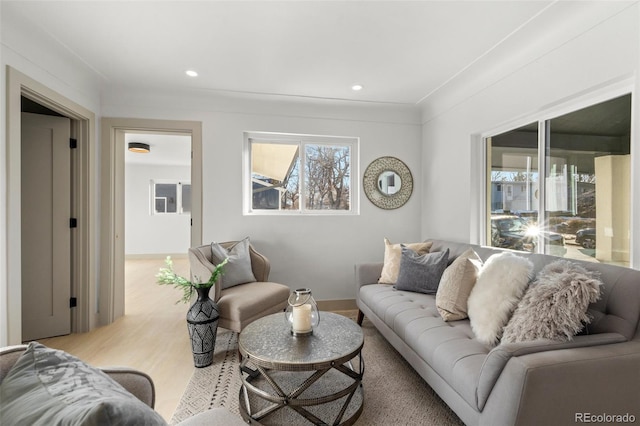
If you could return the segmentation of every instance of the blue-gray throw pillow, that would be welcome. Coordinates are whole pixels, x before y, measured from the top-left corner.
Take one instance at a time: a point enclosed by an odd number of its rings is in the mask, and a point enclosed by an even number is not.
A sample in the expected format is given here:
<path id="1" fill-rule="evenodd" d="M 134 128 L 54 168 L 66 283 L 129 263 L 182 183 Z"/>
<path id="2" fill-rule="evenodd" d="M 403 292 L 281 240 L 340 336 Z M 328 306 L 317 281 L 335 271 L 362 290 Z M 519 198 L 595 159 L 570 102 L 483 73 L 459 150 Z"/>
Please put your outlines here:
<path id="1" fill-rule="evenodd" d="M 99 369 L 93 367 L 65 352 L 49 348 L 36 342 L 32 342 L 10 370 L 0 386 L 0 425 L 120 425 L 167 425 L 162 417 Z"/>
<path id="2" fill-rule="evenodd" d="M 216 265 L 228 258 L 228 262 L 224 267 L 221 279 L 221 288 L 224 289 L 237 285 L 257 281 L 252 270 L 249 248 L 250 243 L 249 236 L 229 247 L 228 249 L 215 242 L 211 243 L 212 255 L 212 262 Z"/>
<path id="3" fill-rule="evenodd" d="M 443 273 L 447 266 L 448 262 L 449 250 L 421 255 L 403 246 L 400 269 L 396 286 L 397 290 L 403 290 L 431 294 L 436 293 Z"/>

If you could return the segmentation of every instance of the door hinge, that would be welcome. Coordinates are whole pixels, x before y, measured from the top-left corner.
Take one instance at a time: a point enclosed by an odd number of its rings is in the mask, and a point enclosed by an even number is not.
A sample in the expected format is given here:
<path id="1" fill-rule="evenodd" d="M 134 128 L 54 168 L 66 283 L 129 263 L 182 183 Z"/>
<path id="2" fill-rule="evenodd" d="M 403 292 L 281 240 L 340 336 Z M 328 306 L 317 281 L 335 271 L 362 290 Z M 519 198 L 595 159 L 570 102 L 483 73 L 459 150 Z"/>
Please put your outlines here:
<path id="1" fill-rule="evenodd" d="M 76 149 L 77 147 L 77 139 L 73 138 L 70 138 L 69 143 L 70 149 Z"/>
<path id="2" fill-rule="evenodd" d="M 78 224 L 77 223 L 77 218 L 70 218 L 69 224 L 70 228 L 77 228 Z"/>
<path id="3" fill-rule="evenodd" d="M 77 299 L 76 297 L 72 297 L 71 296 L 70 301 L 69 305 L 70 307 L 71 308 L 77 307 Z"/>

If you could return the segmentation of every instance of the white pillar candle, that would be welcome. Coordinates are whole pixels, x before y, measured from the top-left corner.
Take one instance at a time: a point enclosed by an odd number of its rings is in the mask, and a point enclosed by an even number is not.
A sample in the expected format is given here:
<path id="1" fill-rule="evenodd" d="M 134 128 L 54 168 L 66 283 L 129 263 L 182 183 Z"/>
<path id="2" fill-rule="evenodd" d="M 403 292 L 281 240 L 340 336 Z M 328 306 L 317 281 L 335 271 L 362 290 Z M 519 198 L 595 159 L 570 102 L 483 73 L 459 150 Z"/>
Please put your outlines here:
<path id="1" fill-rule="evenodd" d="M 294 306 L 292 314 L 293 316 L 293 322 L 292 327 L 294 332 L 308 332 L 312 330 L 311 317 L 311 304 L 305 304 L 300 306 Z"/>

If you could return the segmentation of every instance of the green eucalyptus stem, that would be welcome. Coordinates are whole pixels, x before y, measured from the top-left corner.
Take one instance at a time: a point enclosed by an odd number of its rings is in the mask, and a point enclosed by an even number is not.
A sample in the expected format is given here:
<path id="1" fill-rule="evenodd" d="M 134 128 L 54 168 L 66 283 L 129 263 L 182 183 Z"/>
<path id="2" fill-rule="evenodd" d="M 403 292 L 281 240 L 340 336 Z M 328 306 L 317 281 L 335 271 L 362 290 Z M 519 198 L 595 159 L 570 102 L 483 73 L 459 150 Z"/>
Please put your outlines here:
<path id="1" fill-rule="evenodd" d="M 215 266 L 213 271 L 207 282 L 197 282 L 193 283 L 185 278 L 178 275 L 174 272 L 173 263 L 169 255 L 165 260 L 166 267 L 160 269 L 156 275 L 157 283 L 161 285 L 171 285 L 178 289 L 183 289 L 183 297 L 175 303 L 181 302 L 185 303 L 189 302 L 193 294 L 195 288 L 209 288 L 216 284 L 217 281 L 224 272 L 223 269 L 228 261 L 228 257 L 222 262 Z M 198 276 L 194 278 L 198 281 Z"/>

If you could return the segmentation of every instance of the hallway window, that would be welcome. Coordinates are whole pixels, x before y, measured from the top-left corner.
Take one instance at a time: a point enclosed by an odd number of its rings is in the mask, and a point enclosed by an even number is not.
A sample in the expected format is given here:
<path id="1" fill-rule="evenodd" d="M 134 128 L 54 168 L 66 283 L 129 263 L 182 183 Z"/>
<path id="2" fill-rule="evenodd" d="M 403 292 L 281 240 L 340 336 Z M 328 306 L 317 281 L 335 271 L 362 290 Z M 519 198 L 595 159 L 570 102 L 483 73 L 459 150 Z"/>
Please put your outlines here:
<path id="1" fill-rule="evenodd" d="M 164 180 L 153 180 L 151 183 L 152 205 L 151 214 L 190 214 L 191 210 L 191 187 L 190 182 L 175 182 Z"/>

